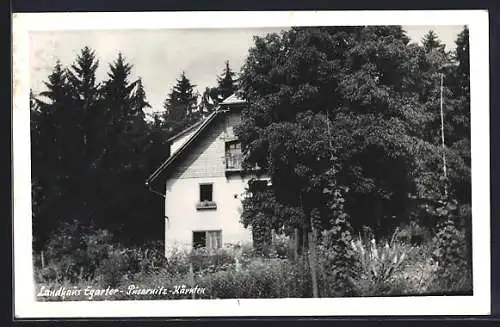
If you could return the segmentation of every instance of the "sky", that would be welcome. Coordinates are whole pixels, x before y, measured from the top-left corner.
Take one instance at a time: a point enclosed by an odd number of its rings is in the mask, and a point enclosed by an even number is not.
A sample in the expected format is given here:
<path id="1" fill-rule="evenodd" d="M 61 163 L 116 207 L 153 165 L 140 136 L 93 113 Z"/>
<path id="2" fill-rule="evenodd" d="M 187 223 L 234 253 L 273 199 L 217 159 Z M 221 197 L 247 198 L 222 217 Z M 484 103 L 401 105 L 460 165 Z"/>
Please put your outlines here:
<path id="1" fill-rule="evenodd" d="M 217 76 L 223 72 L 225 61 L 229 60 L 230 66 L 235 72 L 239 71 L 253 42 L 253 36 L 264 36 L 268 33 L 277 32 L 285 28 L 253 28 L 237 29 L 233 28 L 132 30 L 98 30 L 76 31 L 30 32 L 30 85 L 35 95 L 45 89 L 43 84 L 58 59 L 66 66 L 71 65 L 83 47 L 88 46 L 94 50 L 99 63 L 96 75 L 98 81 L 106 80 L 110 62 L 115 60 L 119 51 L 132 66 L 131 80 L 141 76 L 148 102 L 152 105 L 154 111 L 161 111 L 163 102 L 183 70 L 193 84 L 197 85 L 198 92 L 202 93 L 206 86 L 215 86 Z M 420 42 L 422 36 L 430 30 L 434 30 L 448 50 L 454 50 L 454 42 L 464 26 L 402 26 L 413 42 Z"/>

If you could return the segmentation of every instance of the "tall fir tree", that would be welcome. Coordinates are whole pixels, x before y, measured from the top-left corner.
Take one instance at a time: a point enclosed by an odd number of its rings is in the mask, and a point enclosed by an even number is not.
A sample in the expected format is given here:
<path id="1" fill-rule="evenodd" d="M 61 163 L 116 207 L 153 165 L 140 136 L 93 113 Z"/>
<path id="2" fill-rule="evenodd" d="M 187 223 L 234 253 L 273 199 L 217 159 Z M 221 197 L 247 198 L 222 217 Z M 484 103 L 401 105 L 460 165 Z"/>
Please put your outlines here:
<path id="1" fill-rule="evenodd" d="M 198 120 L 200 115 L 197 111 L 197 105 L 198 95 L 195 89 L 196 85 L 192 84 L 184 72 L 182 72 L 176 84 L 171 90 L 164 102 L 164 107 L 165 111 L 164 118 L 165 123 L 170 133 L 175 133 Z"/>
<path id="2" fill-rule="evenodd" d="M 228 59 L 225 63 L 225 67 L 223 73 L 219 76 L 217 76 L 217 86 L 213 87 L 206 87 L 202 95 L 200 106 L 200 111 L 205 114 L 208 114 L 212 112 L 218 104 L 234 93 L 238 90 L 238 81 L 236 77 L 236 74 L 230 67 Z"/>
<path id="3" fill-rule="evenodd" d="M 44 82 L 45 88 L 38 96 L 30 95 L 31 123 L 31 154 L 32 164 L 34 233 L 35 246 L 40 246 L 46 239 L 50 231 L 55 225 L 59 217 L 58 213 L 62 207 L 60 201 L 71 188 L 73 180 L 74 167 L 78 164 L 74 154 L 76 137 L 74 127 L 74 121 L 73 101 L 66 71 L 59 60 L 57 61 L 51 73 L 48 77 L 48 81 Z"/>
<path id="4" fill-rule="evenodd" d="M 100 132 L 102 128 L 99 124 L 102 119 L 103 113 L 99 106 L 100 95 L 99 85 L 96 80 L 96 73 L 99 63 L 95 55 L 95 51 L 87 46 L 85 46 L 78 55 L 75 61 L 67 71 L 69 83 L 71 87 L 74 104 L 73 105 L 76 122 L 75 126 L 81 138 L 81 143 L 79 147 L 81 150 L 81 161 L 83 166 L 88 165 L 99 155 L 102 139 L 102 135 Z"/>
<path id="5" fill-rule="evenodd" d="M 105 113 L 104 122 L 106 133 L 106 143 L 102 143 L 104 147 L 96 182 L 100 183 L 101 194 L 96 202 L 97 210 L 96 216 L 101 220 L 100 225 L 117 232 L 121 239 L 127 235 L 131 240 L 141 236 L 134 232 L 139 226 L 139 220 L 145 227 L 150 221 L 149 209 L 135 204 L 149 201 L 150 195 L 143 187 L 143 181 L 148 172 L 148 148 L 150 137 L 150 131 L 145 120 L 144 108 L 150 107 L 140 78 L 134 81 L 129 81 L 133 66 L 127 62 L 124 56 L 120 52 L 116 59 L 109 66 L 108 78 L 104 83 L 101 93 L 102 99 L 102 109 Z"/>
<path id="6" fill-rule="evenodd" d="M 427 53 L 433 50 L 437 49 L 441 51 L 444 51 L 445 45 L 439 40 L 438 35 L 432 30 L 430 30 L 423 36 L 421 41 L 425 51 Z"/>
<path id="7" fill-rule="evenodd" d="M 145 92 L 142 80 L 142 78 L 138 78 L 138 79 L 135 84 L 135 89 L 134 93 L 132 97 L 132 110 L 133 114 L 144 119 L 146 117 L 145 112 L 146 109 L 151 107 L 150 103 L 147 101 Z"/>
<path id="8" fill-rule="evenodd" d="M 221 76 L 218 76 L 217 81 L 217 86 L 218 96 L 217 100 L 218 102 L 222 101 L 231 95 L 237 90 L 238 86 L 237 83 L 236 74 L 230 67 L 228 59 L 225 63 L 225 67 L 223 72 Z"/>

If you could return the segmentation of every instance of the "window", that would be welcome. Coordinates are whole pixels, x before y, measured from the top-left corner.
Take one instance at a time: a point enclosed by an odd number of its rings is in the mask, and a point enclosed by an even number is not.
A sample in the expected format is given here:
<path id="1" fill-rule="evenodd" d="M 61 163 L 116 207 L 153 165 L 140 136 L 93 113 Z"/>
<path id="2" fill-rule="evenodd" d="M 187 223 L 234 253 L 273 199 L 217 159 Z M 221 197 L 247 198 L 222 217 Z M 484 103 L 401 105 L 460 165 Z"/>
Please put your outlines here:
<path id="1" fill-rule="evenodd" d="M 193 246 L 194 248 L 198 248 L 205 247 L 206 245 L 206 233 L 204 232 L 193 232 Z"/>
<path id="2" fill-rule="evenodd" d="M 221 231 L 209 231 L 207 232 L 206 243 L 206 247 L 212 249 L 217 249 L 222 247 L 221 236 Z"/>
<path id="3" fill-rule="evenodd" d="M 196 205 L 196 209 L 199 210 L 207 210 L 211 209 L 212 210 L 217 208 L 216 204 L 213 200 L 213 184 L 200 184 L 199 189 L 200 187 L 200 199 L 198 203 Z"/>
<path id="4" fill-rule="evenodd" d="M 211 184 L 200 184 L 200 202 L 209 201 L 213 201 L 213 185 Z"/>
<path id="5" fill-rule="evenodd" d="M 222 240 L 221 236 L 222 232 L 220 231 L 193 231 L 193 248 L 200 248 L 205 247 L 209 249 L 217 249 L 222 247 Z"/>
<path id="6" fill-rule="evenodd" d="M 226 164 L 226 170 L 240 170 L 242 166 L 242 157 L 241 146 L 240 142 L 236 141 L 229 141 L 231 142 L 226 142 L 225 152 Z"/>

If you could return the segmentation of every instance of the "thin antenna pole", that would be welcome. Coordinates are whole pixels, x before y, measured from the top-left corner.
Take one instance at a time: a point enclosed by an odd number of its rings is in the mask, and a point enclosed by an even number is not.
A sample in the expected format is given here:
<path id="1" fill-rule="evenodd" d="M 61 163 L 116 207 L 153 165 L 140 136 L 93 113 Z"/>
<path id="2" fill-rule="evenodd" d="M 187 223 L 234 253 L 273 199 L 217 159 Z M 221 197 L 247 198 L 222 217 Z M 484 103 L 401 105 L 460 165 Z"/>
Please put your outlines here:
<path id="1" fill-rule="evenodd" d="M 442 71 L 440 74 L 440 105 L 441 127 L 441 132 L 442 150 L 443 170 L 445 183 L 444 187 L 445 197 L 449 196 L 448 195 L 447 186 L 447 169 L 445 151 L 444 127 L 444 121 L 443 100 L 443 90 L 444 74 Z"/>
<path id="2" fill-rule="evenodd" d="M 331 161 L 333 158 L 332 140 L 331 134 L 329 120 L 329 111 L 328 109 L 326 110 L 327 126 L 328 138 L 329 144 L 329 148 L 331 156 Z"/>

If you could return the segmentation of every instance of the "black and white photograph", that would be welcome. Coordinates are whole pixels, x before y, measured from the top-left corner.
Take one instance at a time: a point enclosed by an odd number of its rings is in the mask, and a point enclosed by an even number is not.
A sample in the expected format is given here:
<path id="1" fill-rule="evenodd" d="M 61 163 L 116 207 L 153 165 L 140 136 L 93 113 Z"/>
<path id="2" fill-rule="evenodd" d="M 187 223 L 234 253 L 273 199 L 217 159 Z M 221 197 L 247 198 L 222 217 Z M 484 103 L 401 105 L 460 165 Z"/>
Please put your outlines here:
<path id="1" fill-rule="evenodd" d="M 368 12 L 239 13 L 233 12 L 209 13 L 149 13 L 127 13 L 102 13 L 93 20 L 86 14 L 26 14 L 14 18 L 14 236 L 16 305 L 21 315 L 37 317 L 64 316 L 211 316 L 232 315 L 487 314 L 489 310 L 489 251 L 488 16 L 479 11 L 431 12 L 414 13 Z M 260 16 L 263 20 L 244 25 Z"/>

